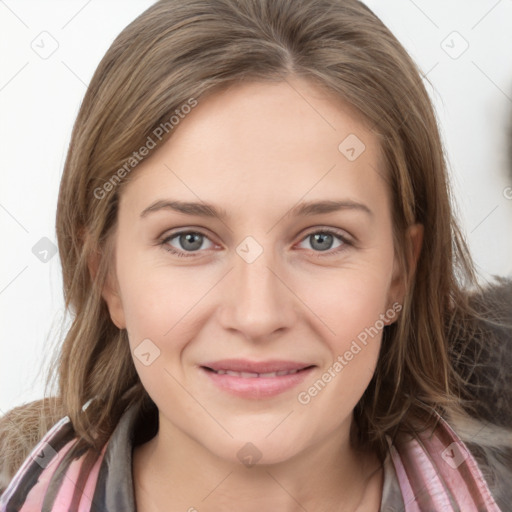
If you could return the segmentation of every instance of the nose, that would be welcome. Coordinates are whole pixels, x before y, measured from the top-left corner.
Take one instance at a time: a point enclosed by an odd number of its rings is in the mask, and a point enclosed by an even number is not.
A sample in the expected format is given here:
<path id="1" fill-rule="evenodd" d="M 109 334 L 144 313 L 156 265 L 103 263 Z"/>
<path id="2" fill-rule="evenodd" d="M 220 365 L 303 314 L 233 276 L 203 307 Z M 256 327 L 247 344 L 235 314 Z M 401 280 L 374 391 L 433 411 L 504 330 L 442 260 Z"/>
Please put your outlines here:
<path id="1" fill-rule="evenodd" d="M 277 332 L 284 332 L 296 323 L 300 301 L 295 294 L 282 265 L 277 264 L 271 250 L 265 249 L 252 263 L 234 254 L 234 267 L 228 275 L 222 286 L 222 303 L 219 316 L 223 328 L 229 330 L 235 330 L 243 334 L 248 339 L 258 341 L 264 340 Z"/>

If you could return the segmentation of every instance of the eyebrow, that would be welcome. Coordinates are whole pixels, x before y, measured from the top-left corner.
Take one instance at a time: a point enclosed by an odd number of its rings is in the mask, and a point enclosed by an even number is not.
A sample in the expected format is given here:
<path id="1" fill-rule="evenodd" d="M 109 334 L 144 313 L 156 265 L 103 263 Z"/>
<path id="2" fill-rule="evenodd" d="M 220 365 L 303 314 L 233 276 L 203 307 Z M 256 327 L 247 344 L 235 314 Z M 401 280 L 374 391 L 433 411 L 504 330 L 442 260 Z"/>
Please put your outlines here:
<path id="1" fill-rule="evenodd" d="M 214 218 L 221 220 L 225 220 L 229 217 L 225 209 L 215 207 L 213 204 L 202 202 L 189 202 L 174 200 L 159 200 L 142 211 L 141 218 L 145 217 L 151 213 L 163 210 L 170 210 L 187 215 Z M 374 214 L 367 205 L 351 200 L 329 200 L 302 202 L 290 209 L 286 216 L 310 216 L 335 212 L 343 210 L 352 210 L 364 212 L 373 218 Z"/>

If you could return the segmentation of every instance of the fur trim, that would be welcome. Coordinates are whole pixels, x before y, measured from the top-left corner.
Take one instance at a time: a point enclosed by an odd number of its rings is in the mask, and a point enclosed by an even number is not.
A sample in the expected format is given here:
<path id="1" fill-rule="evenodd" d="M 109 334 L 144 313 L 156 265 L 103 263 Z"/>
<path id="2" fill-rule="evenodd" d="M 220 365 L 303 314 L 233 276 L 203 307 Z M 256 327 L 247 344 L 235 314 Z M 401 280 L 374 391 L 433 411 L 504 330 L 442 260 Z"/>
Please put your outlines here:
<path id="1" fill-rule="evenodd" d="M 60 401 L 54 398 L 47 398 L 42 400 L 37 400 L 24 405 L 13 408 L 0 418 L 0 496 L 4 491 L 9 483 L 37 443 L 63 415 L 60 406 Z"/>

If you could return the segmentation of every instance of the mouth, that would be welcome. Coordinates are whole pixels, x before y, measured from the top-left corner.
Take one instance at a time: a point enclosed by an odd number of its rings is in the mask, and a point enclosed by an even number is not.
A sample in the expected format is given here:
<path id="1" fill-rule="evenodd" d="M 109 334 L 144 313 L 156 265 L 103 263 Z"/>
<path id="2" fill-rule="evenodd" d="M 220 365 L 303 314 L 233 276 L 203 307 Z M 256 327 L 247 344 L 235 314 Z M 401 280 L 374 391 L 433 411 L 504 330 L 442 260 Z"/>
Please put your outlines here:
<path id="1" fill-rule="evenodd" d="M 259 362 L 236 359 L 231 359 L 206 363 L 200 366 L 200 370 L 204 373 L 215 386 L 226 392 L 243 398 L 254 399 L 270 398 L 293 388 L 305 379 L 317 366 L 309 363 L 279 360 L 272 360 Z"/>
<path id="2" fill-rule="evenodd" d="M 291 375 L 298 372 L 303 370 L 294 370 L 288 371 L 284 370 L 273 372 L 258 373 L 248 372 L 240 372 L 229 370 L 215 370 L 204 366 L 205 369 L 215 373 L 219 375 L 227 375 L 245 378 L 269 378 L 287 375 Z"/>

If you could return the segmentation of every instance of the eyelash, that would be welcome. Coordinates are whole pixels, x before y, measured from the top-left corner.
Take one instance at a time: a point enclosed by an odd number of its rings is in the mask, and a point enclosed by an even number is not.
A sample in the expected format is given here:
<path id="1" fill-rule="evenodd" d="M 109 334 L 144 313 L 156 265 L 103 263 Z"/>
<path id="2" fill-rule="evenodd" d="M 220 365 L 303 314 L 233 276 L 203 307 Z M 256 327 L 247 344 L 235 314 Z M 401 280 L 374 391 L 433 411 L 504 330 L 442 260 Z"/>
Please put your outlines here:
<path id="1" fill-rule="evenodd" d="M 347 249 L 347 246 L 353 246 L 354 244 L 338 231 L 330 228 L 326 228 L 310 232 L 303 237 L 300 242 L 302 242 L 312 235 L 321 233 L 322 234 L 329 234 L 339 239 L 343 244 L 339 247 L 333 250 L 330 249 L 325 251 L 312 251 L 318 253 L 316 257 L 330 257 L 338 255 L 341 252 Z M 184 251 L 180 252 L 168 244 L 171 240 L 181 235 L 188 234 L 198 234 L 208 239 L 207 235 L 199 231 L 183 230 L 184 231 L 179 231 L 172 234 L 159 241 L 159 243 L 165 250 L 178 257 L 196 257 L 195 254 L 203 251 L 189 251 L 188 253 Z"/>

